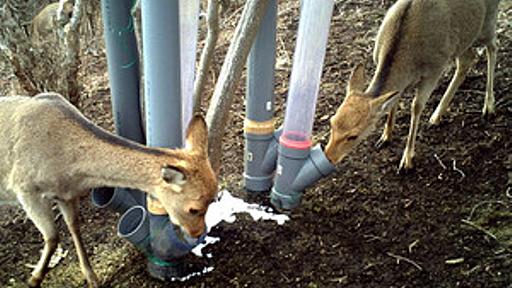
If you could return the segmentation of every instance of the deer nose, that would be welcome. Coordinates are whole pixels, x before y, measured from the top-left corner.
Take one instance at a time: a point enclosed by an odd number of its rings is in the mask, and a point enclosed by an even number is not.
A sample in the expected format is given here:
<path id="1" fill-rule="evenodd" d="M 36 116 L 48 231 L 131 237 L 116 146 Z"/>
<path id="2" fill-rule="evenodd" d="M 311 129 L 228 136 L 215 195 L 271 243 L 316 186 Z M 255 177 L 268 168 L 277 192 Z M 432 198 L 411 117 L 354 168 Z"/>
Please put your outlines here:
<path id="1" fill-rule="evenodd" d="M 193 230 L 189 230 L 188 233 L 191 237 L 195 238 L 199 238 L 201 235 L 203 231 L 203 229 L 191 229 Z"/>
<path id="2" fill-rule="evenodd" d="M 205 229 L 204 225 L 200 225 L 198 228 L 197 226 L 192 228 L 190 227 L 188 227 L 187 231 L 186 231 L 189 236 L 193 238 L 198 238 L 202 235 L 205 230 Z"/>

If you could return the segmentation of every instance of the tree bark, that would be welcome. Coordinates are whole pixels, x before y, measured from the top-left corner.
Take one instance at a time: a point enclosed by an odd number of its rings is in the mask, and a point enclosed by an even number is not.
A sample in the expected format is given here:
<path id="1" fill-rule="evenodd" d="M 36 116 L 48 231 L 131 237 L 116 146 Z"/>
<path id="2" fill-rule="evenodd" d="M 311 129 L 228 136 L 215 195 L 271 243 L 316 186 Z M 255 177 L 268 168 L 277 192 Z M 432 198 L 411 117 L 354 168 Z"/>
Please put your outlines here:
<path id="1" fill-rule="evenodd" d="M 219 12 L 217 0 L 208 0 L 207 27 L 206 43 L 202 51 L 196 78 L 194 85 L 193 106 L 193 114 L 197 113 L 201 111 L 203 95 L 208 73 L 212 60 L 215 47 L 217 42 L 219 31 Z"/>
<path id="2" fill-rule="evenodd" d="M 229 117 L 228 113 L 231 106 L 232 100 L 241 77 L 242 71 L 260 25 L 261 20 L 265 13 L 268 5 L 268 0 L 248 0 L 243 10 L 241 18 L 235 31 L 234 36 L 229 48 L 216 85 L 214 91 L 206 117 L 206 120 L 209 128 L 208 135 L 210 161 L 214 170 L 218 175 L 220 168 L 220 164 L 222 153 L 222 142 Z"/>

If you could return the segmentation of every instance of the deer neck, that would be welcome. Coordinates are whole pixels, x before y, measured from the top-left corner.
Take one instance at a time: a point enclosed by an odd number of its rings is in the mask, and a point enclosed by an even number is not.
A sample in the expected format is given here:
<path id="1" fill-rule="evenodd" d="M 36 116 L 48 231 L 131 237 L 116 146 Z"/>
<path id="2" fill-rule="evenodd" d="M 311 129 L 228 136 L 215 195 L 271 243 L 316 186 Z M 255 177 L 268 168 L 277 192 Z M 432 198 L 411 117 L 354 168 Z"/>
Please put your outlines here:
<path id="1" fill-rule="evenodd" d="M 84 180 L 84 184 L 87 189 L 98 187 L 122 187 L 136 189 L 147 192 L 151 191 L 153 187 L 157 186 L 161 181 L 161 168 L 165 165 L 172 165 L 179 161 L 180 157 L 179 151 L 168 150 L 164 151 L 160 149 L 147 147 L 116 137 L 116 141 L 95 141 L 86 154 L 81 157 L 83 161 L 79 161 L 79 170 L 81 175 L 85 175 Z"/>

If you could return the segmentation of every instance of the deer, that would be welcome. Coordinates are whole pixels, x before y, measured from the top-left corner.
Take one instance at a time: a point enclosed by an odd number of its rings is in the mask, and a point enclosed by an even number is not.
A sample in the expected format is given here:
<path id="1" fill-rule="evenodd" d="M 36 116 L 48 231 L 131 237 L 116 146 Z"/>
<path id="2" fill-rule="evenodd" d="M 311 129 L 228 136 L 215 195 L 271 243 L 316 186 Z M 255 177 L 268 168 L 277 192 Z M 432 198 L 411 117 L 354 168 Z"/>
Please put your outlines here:
<path id="1" fill-rule="evenodd" d="M 332 163 L 340 162 L 354 147 L 365 139 L 374 129 L 381 116 L 387 113 L 387 118 L 383 132 L 376 144 L 378 148 L 389 142 L 394 126 L 398 100 L 405 89 L 415 87 L 416 91 L 411 107 L 410 126 L 405 148 L 399 166 L 399 172 L 412 169 L 415 152 L 415 144 L 421 114 L 427 101 L 445 70 L 454 58 L 456 63 L 456 71 L 447 89 L 429 121 L 431 125 L 439 124 L 458 88 L 474 63 L 475 55 L 473 45 L 485 45 L 487 54 L 487 83 L 485 100 L 481 114 L 485 116 L 495 113 L 495 105 L 493 86 L 497 47 L 495 33 L 499 0 L 398 0 L 387 12 L 377 34 L 372 58 L 376 64 L 376 70 L 366 90 L 366 75 L 362 64 L 357 65 L 350 77 L 346 91 L 346 96 L 335 114 L 330 120 L 330 134 L 325 154 Z"/>
<path id="2" fill-rule="evenodd" d="M 36 42 L 41 40 L 42 38 L 52 34 L 58 27 L 57 18 L 58 14 L 59 2 L 55 2 L 50 4 L 46 6 L 33 18 L 32 22 L 31 31 L 32 35 L 31 36 L 32 42 Z M 72 16 L 73 10 L 74 5 L 72 1 L 66 1 L 63 6 L 63 13 L 64 19 L 61 20 L 67 23 Z"/>
<path id="3" fill-rule="evenodd" d="M 0 190 L 18 200 L 45 240 L 43 252 L 28 282 L 29 286 L 36 287 L 40 285 L 47 271 L 48 263 L 58 244 L 59 237 L 52 211 L 52 204 L 56 202 L 72 237 L 78 256 L 80 267 L 90 287 L 99 287 L 99 281 L 92 269 L 82 242 L 79 229 L 79 199 L 91 189 L 98 187 L 123 187 L 141 190 L 158 199 L 174 223 L 192 237 L 197 237 L 205 231 L 205 214 L 209 204 L 217 198 L 217 181 L 207 156 L 208 139 L 206 123 L 201 116 L 194 116 L 189 125 L 184 148 L 176 149 L 149 147 L 131 141 L 111 133 L 92 123 L 62 96 L 55 93 L 43 93 L 32 97 L 20 96 L 0 97 L 0 129 L 2 133 L 0 140 Z"/>

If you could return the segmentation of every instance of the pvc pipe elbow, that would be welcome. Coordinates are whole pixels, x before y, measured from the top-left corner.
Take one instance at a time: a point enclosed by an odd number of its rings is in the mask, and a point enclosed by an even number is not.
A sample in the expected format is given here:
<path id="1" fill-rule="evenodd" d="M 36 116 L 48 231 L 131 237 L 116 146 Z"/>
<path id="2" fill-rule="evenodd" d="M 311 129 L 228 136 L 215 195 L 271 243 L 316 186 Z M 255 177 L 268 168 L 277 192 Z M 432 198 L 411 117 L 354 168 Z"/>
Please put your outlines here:
<path id="1" fill-rule="evenodd" d="M 310 150 L 309 156 L 304 163 L 297 176 L 293 182 L 292 186 L 294 190 L 303 191 L 321 178 L 327 176 L 336 170 L 336 168 L 328 159 L 322 149 L 320 144 L 317 144 L 314 148 Z"/>

